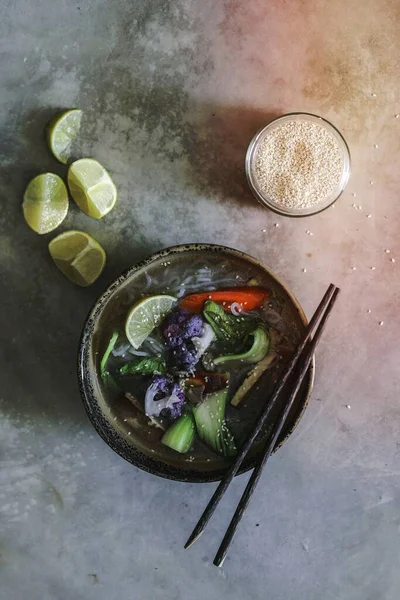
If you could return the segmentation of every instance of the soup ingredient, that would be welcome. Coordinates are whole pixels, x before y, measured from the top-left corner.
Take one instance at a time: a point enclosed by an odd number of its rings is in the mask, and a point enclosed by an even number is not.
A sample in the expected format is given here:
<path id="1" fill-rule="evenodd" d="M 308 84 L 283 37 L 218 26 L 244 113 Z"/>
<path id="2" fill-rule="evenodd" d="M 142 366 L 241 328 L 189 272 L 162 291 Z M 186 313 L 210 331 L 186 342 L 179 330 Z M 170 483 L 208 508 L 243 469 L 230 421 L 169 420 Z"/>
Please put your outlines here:
<path id="1" fill-rule="evenodd" d="M 271 351 L 259 362 L 255 366 L 246 377 L 246 378 L 242 384 L 236 392 L 231 401 L 231 405 L 237 407 L 241 402 L 250 390 L 259 380 L 262 374 L 270 368 L 275 362 L 278 356 L 276 352 Z"/>
<path id="2" fill-rule="evenodd" d="M 128 392 L 125 392 L 125 396 L 137 410 L 138 415 L 145 415 L 144 408 L 137 398 L 132 394 Z M 148 423 L 164 431 L 167 430 L 162 419 L 158 419 L 154 417 L 148 416 Z M 138 421 L 141 422 L 141 419 Z"/>
<path id="3" fill-rule="evenodd" d="M 87 215 L 96 219 L 100 219 L 110 212 L 116 203 L 117 197 L 117 190 L 110 176 L 104 167 L 98 161 L 88 158 L 84 158 L 74 162 L 70 167 L 68 173 L 68 184 L 72 197 L 81 210 Z"/>
<path id="4" fill-rule="evenodd" d="M 215 339 L 215 335 L 213 330 L 211 326 L 207 322 L 203 326 L 201 336 L 196 336 L 192 338 L 192 343 L 196 352 L 197 357 L 201 358 L 211 344 Z"/>
<path id="5" fill-rule="evenodd" d="M 245 311 L 253 310 L 260 307 L 265 301 L 269 295 L 268 291 L 262 288 L 254 287 L 238 287 L 231 289 L 206 292 L 187 296 L 180 302 L 180 306 L 186 310 L 197 313 L 202 311 L 207 300 L 211 300 L 221 305 L 225 311 L 230 312 L 232 303 L 236 303 Z"/>
<path id="6" fill-rule="evenodd" d="M 176 298 L 168 295 L 156 295 L 142 299 L 133 306 L 128 314 L 125 326 L 125 333 L 131 345 L 137 350 L 151 333 L 162 321 L 171 310 L 176 302 Z"/>
<path id="7" fill-rule="evenodd" d="M 45 173 L 37 176 L 30 181 L 25 191 L 22 206 L 25 220 L 31 229 L 40 234 L 44 234 L 52 231 L 60 225 L 67 215 L 69 203 L 67 189 L 64 183 L 60 177 L 52 173 Z"/>
<path id="8" fill-rule="evenodd" d="M 188 413 L 183 415 L 176 420 L 162 437 L 161 442 L 170 448 L 182 454 L 188 452 L 193 442 L 195 434 L 195 423 L 192 414 Z"/>
<path id="9" fill-rule="evenodd" d="M 240 315 L 243 311 L 243 309 L 239 303 L 235 302 L 234 301 L 231 305 L 230 309 L 231 313 L 235 316 L 240 316 Z"/>
<path id="10" fill-rule="evenodd" d="M 269 349 L 270 343 L 270 338 L 264 327 L 260 326 L 254 331 L 249 334 L 253 337 L 253 344 L 249 350 L 241 354 L 221 356 L 214 359 L 214 365 L 224 364 L 231 361 L 238 361 L 252 363 L 257 363 L 265 357 Z"/>
<path id="11" fill-rule="evenodd" d="M 168 315 L 163 324 L 162 332 L 168 347 L 172 349 L 172 361 L 174 365 L 184 372 L 192 372 L 199 360 L 215 337 L 211 327 L 206 323 L 204 323 L 200 315 L 190 313 L 178 307 Z"/>
<path id="12" fill-rule="evenodd" d="M 192 409 L 196 425 L 197 432 L 201 440 L 216 452 L 226 457 L 230 457 L 235 455 L 237 450 L 234 438 L 227 425 L 225 419 L 225 409 L 228 391 L 224 390 L 207 395 L 202 403 Z"/>
<path id="13" fill-rule="evenodd" d="M 180 346 L 173 350 L 172 354 L 174 363 L 178 368 L 184 372 L 192 372 L 196 366 L 199 361 L 199 357 L 193 344 L 189 339 L 187 342 L 180 345 Z"/>
<path id="14" fill-rule="evenodd" d="M 334 135 L 323 126 L 313 122 L 293 120 L 285 122 L 272 129 L 260 143 L 254 162 L 254 174 L 260 191 L 278 205 L 293 209 L 306 209 L 320 204 L 333 194 L 340 184 L 343 168 L 340 146 Z"/>
<path id="15" fill-rule="evenodd" d="M 197 405 L 201 403 L 203 399 L 203 395 L 205 390 L 205 386 L 204 381 L 195 377 L 189 378 L 184 381 L 185 395 L 189 403 L 193 405 Z"/>
<path id="16" fill-rule="evenodd" d="M 181 413 L 183 404 L 185 400 L 185 396 L 183 391 L 178 384 L 174 383 L 172 378 L 162 375 L 160 375 L 153 378 L 152 382 L 146 391 L 145 400 L 145 413 L 149 416 L 159 416 L 161 411 L 165 411 L 173 418 L 177 418 Z"/>
<path id="17" fill-rule="evenodd" d="M 78 135 L 81 123 L 82 111 L 78 109 L 71 109 L 55 115 L 46 127 L 46 136 L 49 147 L 52 153 L 61 163 L 66 164 L 70 156 L 72 143 Z"/>
<path id="18" fill-rule="evenodd" d="M 203 326 L 203 319 L 198 315 L 192 315 L 186 311 L 179 308 L 177 308 L 167 316 L 163 325 L 163 335 L 168 346 L 172 348 L 179 346 L 186 340 L 201 334 Z"/>
<path id="19" fill-rule="evenodd" d="M 63 233 L 51 240 L 48 247 L 51 256 L 54 262 L 61 272 L 72 282 L 80 286 L 85 287 L 96 281 L 102 272 L 106 261 L 106 255 L 102 247 L 95 239 L 85 232 L 75 230 L 71 230 Z"/>
<path id="20" fill-rule="evenodd" d="M 205 304 L 203 315 L 212 327 L 218 339 L 230 342 L 242 339 L 256 329 L 258 321 L 256 318 L 243 316 L 239 317 L 234 316 L 225 312 L 222 306 L 212 301 L 207 301 Z"/>
<path id="21" fill-rule="evenodd" d="M 144 358 L 138 358 L 129 362 L 121 367 L 119 371 L 121 375 L 133 375 L 138 374 L 145 375 L 166 374 L 167 371 L 165 359 L 161 357 L 146 357 Z"/>
<path id="22" fill-rule="evenodd" d="M 115 346 L 117 342 L 119 335 L 118 331 L 114 331 L 101 360 L 100 365 L 100 375 L 102 380 L 105 385 L 110 385 L 114 387 L 115 386 L 115 382 L 112 376 L 109 372 L 107 368 L 107 364 L 109 357 Z"/>
<path id="23" fill-rule="evenodd" d="M 186 379 L 185 382 L 185 389 L 189 389 L 191 387 L 198 387 L 202 386 L 207 394 L 227 388 L 229 385 L 229 381 L 230 377 L 228 372 L 225 373 L 221 372 L 198 372 L 196 371 L 195 375 Z"/>

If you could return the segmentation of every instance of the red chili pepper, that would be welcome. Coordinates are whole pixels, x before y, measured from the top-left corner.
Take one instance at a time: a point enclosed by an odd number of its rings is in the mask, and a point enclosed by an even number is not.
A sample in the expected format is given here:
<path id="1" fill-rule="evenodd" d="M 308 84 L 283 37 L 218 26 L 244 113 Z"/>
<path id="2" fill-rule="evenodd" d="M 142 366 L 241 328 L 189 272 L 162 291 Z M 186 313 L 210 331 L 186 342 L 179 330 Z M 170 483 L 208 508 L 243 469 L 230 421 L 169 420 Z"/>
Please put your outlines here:
<path id="1" fill-rule="evenodd" d="M 211 300 L 221 305 L 226 312 L 231 312 L 231 305 L 236 302 L 243 311 L 253 310 L 260 307 L 269 296 L 268 290 L 258 287 L 240 287 L 232 289 L 213 291 L 190 295 L 182 299 L 179 306 L 191 312 L 198 313 L 202 311 L 207 300 Z"/>

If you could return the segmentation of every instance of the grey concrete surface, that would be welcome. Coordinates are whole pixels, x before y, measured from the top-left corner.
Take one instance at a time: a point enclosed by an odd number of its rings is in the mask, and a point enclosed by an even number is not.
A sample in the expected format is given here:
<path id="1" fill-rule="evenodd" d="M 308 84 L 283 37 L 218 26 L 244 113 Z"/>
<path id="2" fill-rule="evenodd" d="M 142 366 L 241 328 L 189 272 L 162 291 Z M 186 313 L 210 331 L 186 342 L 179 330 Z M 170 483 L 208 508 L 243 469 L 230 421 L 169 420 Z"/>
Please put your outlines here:
<path id="1" fill-rule="evenodd" d="M 398 600 L 400 585 L 399 291 L 400 245 L 399 191 L 400 103 L 398 71 L 400 12 L 397 0 L 355 2 L 310 0 L 300 2 L 220 0 L 113 0 L 39 0 L 35 2 L 3 0 L 0 5 L 0 81 L 1 165 L 0 266 L 1 270 L 0 579 L 0 600 L 113 600 L 248 599 L 295 600 Z M 289 284 L 310 315 L 330 280 L 343 287 L 342 297 L 317 356 L 317 374 L 314 392 L 305 416 L 292 438 L 272 459 L 222 571 L 212 566 L 212 558 L 247 477 L 237 478 L 203 539 L 187 553 L 182 546 L 215 485 L 186 485 L 162 480 L 136 470 L 113 453 L 94 432 L 81 407 L 75 372 L 76 347 L 84 318 L 95 297 L 122 269 L 163 246 L 193 241 L 215 242 L 237 247 L 260 258 Z M 21 217 L 21 197 L 29 178 L 48 169 L 65 176 L 65 170 L 50 157 L 43 138 L 43 126 L 58 107 L 81 106 L 85 114 L 78 155 L 96 157 L 110 170 L 120 192 L 117 208 L 99 223 L 81 214 L 73 204 L 61 229 L 82 228 L 96 236 L 109 254 L 105 274 L 91 289 L 76 289 L 55 270 L 46 251 L 51 234 L 40 237 L 29 230 Z M 292 110 L 312 111 L 329 118 L 343 131 L 351 147 L 354 176 L 336 207 L 303 221 L 280 218 L 258 206 L 247 189 L 243 170 L 244 152 L 253 133 L 273 116 Z"/>

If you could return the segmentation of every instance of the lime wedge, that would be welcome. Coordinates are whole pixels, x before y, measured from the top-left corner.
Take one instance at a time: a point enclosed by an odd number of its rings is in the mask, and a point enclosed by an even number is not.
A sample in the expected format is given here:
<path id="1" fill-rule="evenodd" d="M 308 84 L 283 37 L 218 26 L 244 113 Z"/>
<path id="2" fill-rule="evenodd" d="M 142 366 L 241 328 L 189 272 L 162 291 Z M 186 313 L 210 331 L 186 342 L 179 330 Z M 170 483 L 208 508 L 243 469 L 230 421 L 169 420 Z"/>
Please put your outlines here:
<path id="1" fill-rule="evenodd" d="M 71 109 L 55 115 L 46 127 L 46 136 L 49 147 L 52 153 L 61 163 L 66 164 L 70 156 L 72 142 L 75 140 L 78 134 L 80 127 L 82 115 L 82 111 L 78 109 Z"/>
<path id="2" fill-rule="evenodd" d="M 25 190 L 22 207 L 25 219 L 28 225 L 36 232 L 40 234 L 48 233 L 58 227 L 67 215 L 69 202 L 67 189 L 64 183 L 60 177 L 52 173 L 45 173 L 39 175 L 32 179 Z"/>
<path id="3" fill-rule="evenodd" d="M 169 313 L 176 302 L 176 298 L 168 295 L 158 295 L 145 298 L 141 300 L 132 307 L 127 317 L 125 328 L 126 335 L 129 341 L 134 348 L 138 349 L 144 341 L 150 334 L 161 322 L 165 316 Z"/>
<path id="4" fill-rule="evenodd" d="M 75 230 L 71 230 L 61 234 L 49 242 L 49 252 L 55 264 L 66 277 L 75 284 L 85 287 L 93 283 L 100 275 L 105 265 L 106 257 L 104 250 L 96 240 L 85 232 Z"/>
<path id="5" fill-rule="evenodd" d="M 86 158 L 73 162 L 68 171 L 68 183 L 71 194 L 76 203 L 83 212 L 94 218 L 99 219 L 103 217 L 114 207 L 117 197 L 117 190 L 110 176 L 103 166 L 95 160 Z"/>

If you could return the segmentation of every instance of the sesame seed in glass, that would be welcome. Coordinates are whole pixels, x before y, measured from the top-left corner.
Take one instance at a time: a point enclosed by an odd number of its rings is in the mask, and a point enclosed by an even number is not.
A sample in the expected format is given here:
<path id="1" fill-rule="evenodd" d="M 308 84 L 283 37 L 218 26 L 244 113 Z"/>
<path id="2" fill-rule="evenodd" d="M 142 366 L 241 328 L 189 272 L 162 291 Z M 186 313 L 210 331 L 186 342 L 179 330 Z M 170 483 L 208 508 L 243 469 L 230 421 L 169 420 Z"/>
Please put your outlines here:
<path id="1" fill-rule="evenodd" d="M 246 158 L 246 174 L 250 188 L 261 204 L 282 215 L 298 217 L 315 214 L 327 208 L 335 202 L 347 185 L 350 175 L 350 153 L 344 138 L 333 125 L 321 117 L 306 113 L 291 113 L 275 119 L 255 135 L 248 148 Z"/>

